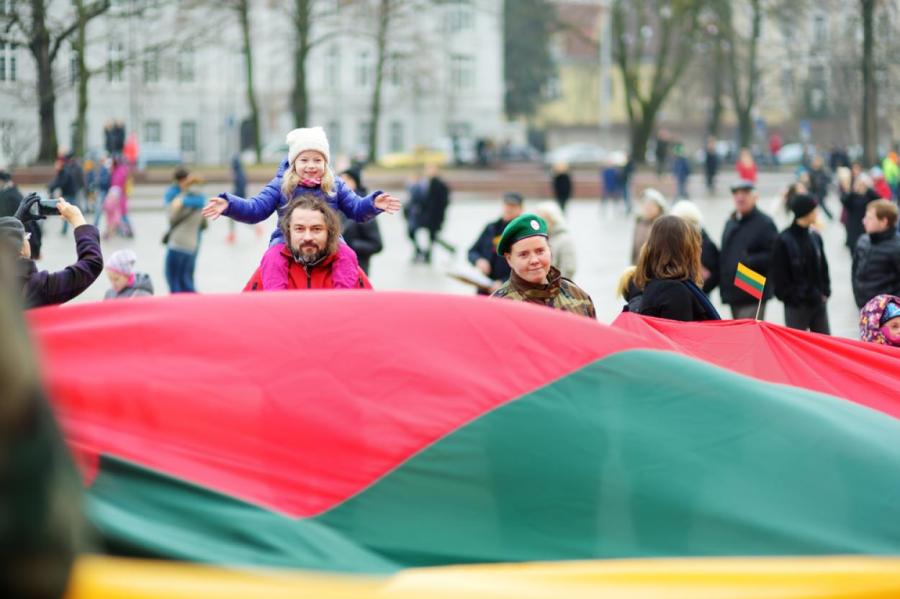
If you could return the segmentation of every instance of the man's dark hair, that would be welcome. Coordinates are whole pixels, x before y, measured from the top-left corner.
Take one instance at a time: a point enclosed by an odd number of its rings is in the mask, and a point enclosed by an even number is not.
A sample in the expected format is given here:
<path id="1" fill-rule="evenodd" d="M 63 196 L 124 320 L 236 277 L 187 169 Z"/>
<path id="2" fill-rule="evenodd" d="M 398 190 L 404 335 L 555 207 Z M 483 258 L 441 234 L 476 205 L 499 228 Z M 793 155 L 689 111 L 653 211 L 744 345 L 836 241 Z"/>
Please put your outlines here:
<path id="1" fill-rule="evenodd" d="M 174 175 L 174 180 L 179 182 L 185 179 L 189 176 L 189 171 L 182 167 L 180 167 L 175 170 Z"/>
<path id="2" fill-rule="evenodd" d="M 322 212 L 328 233 L 326 248 L 326 255 L 336 254 L 341 231 L 340 221 L 337 215 L 328 205 L 325 201 L 312 194 L 303 194 L 292 199 L 285 207 L 279 221 L 279 225 L 286 243 L 290 249 L 290 222 L 293 212 L 298 209 Z"/>

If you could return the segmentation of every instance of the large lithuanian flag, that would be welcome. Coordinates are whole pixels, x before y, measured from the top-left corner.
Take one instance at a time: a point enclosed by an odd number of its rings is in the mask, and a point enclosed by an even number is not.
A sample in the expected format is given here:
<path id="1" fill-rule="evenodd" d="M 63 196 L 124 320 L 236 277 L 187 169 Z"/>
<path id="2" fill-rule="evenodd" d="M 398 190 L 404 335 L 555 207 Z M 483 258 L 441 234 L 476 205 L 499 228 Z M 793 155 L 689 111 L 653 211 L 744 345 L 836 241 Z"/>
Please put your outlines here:
<path id="1" fill-rule="evenodd" d="M 259 565 L 347 572 L 388 573 L 415 566 L 628 557 L 896 554 L 900 548 L 899 351 L 803 334 L 753 322 L 690 326 L 691 335 L 670 335 L 679 325 L 631 317 L 611 327 L 548 309 L 486 299 L 395 293 L 308 293 L 156 298 L 38 310 L 30 316 L 50 395 L 84 473 L 88 513 L 114 552 L 222 564 Z"/>

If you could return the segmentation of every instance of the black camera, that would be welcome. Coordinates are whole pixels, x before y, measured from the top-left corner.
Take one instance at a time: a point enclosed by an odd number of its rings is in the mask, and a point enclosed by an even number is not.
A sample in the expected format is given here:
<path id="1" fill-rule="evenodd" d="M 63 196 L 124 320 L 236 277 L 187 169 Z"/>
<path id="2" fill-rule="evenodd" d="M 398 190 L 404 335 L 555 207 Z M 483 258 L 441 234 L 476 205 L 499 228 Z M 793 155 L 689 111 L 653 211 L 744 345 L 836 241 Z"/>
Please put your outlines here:
<path id="1" fill-rule="evenodd" d="M 19 212 L 17 215 L 21 220 L 36 220 L 49 216 L 60 215 L 57 206 L 57 201 L 52 199 L 41 199 L 37 193 L 30 193 L 21 201 Z"/>
<path id="2" fill-rule="evenodd" d="M 32 209 L 33 214 L 43 216 L 51 216 L 60 214 L 57 205 L 58 204 L 57 200 L 49 199 L 40 199 Z"/>

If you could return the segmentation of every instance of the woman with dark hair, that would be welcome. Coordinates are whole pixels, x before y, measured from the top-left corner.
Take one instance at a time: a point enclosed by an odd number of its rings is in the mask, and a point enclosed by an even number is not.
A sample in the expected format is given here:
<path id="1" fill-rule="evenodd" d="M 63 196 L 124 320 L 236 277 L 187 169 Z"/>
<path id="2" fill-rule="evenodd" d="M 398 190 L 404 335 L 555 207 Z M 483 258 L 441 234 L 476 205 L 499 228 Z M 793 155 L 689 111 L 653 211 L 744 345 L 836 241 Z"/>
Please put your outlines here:
<path id="1" fill-rule="evenodd" d="M 643 290 L 639 314 L 650 316 L 685 321 L 719 320 L 720 316 L 698 285 L 702 285 L 701 254 L 701 236 L 697 229 L 678 216 L 669 215 L 658 218 L 653 224 L 648 240 L 641 250 L 634 277 L 635 286 Z"/>

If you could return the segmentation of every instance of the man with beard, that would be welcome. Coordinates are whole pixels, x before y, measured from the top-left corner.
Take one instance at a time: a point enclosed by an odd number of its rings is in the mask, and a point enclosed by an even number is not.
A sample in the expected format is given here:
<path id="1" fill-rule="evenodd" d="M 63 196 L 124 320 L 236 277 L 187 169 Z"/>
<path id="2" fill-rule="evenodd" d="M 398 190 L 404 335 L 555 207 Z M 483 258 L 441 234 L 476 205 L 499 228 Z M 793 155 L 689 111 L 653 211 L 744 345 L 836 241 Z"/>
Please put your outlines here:
<path id="1" fill-rule="evenodd" d="M 340 221 L 336 213 L 317 197 L 311 194 L 305 194 L 292 199 L 285 208 L 279 224 L 286 242 L 281 254 L 289 264 L 288 289 L 333 289 L 332 268 L 337 256 L 337 249 L 340 236 Z M 245 291 L 264 290 L 258 268 L 244 289 Z M 372 289 L 371 285 L 364 272 L 360 268 L 357 288 Z"/>

